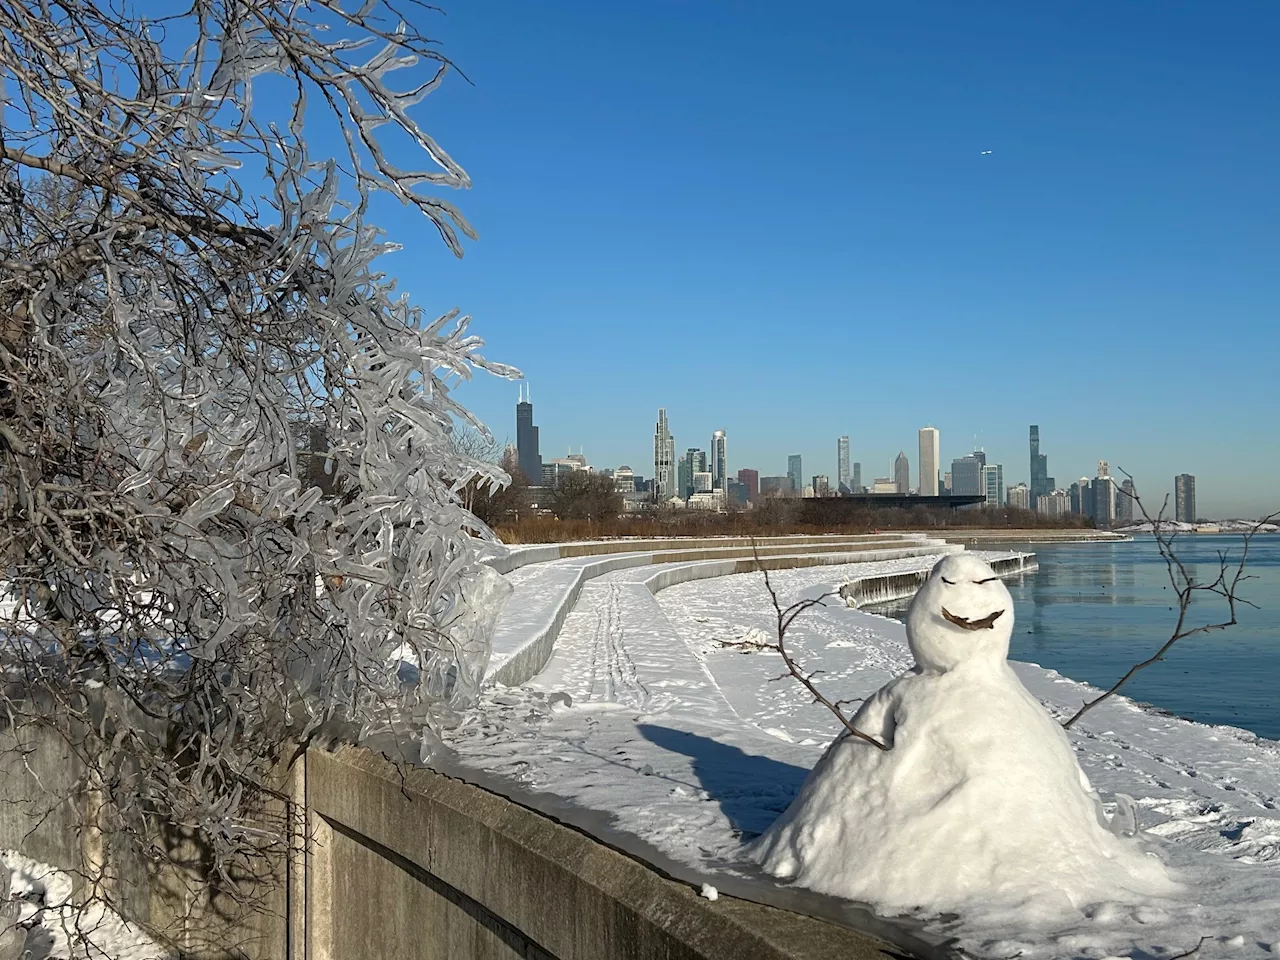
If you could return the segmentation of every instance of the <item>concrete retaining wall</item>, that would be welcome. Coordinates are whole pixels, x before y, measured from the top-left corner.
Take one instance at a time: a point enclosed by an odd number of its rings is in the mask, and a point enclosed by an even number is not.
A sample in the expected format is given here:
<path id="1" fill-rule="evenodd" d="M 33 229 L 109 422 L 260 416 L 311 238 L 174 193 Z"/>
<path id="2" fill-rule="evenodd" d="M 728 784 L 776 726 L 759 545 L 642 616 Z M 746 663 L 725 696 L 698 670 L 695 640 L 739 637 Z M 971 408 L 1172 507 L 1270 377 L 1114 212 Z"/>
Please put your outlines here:
<path id="1" fill-rule="evenodd" d="M 106 896 L 128 918 L 180 950 L 183 960 L 232 956 L 249 960 L 276 960 L 287 955 L 287 923 L 289 884 L 281 882 L 254 887 L 253 904 L 208 882 L 200 851 L 182 837 L 156 835 L 149 843 L 166 857 L 157 863 L 143 858 L 135 845 L 108 834 L 103 852 L 114 880 Z M 12 849 L 71 874 L 74 897 L 88 897 L 83 866 L 101 849 L 84 826 L 90 822 L 80 787 L 86 768 L 53 727 L 26 723 L 17 733 L 11 728 L 0 729 L 0 848 Z M 285 879 L 288 865 L 286 852 L 266 853 L 252 867 L 252 872 Z M 279 804 L 266 813 L 271 817 L 283 813 Z"/>
<path id="2" fill-rule="evenodd" d="M 424 770 L 409 770 L 403 778 L 389 763 L 363 750 L 345 748 L 332 754 L 312 750 L 306 758 L 307 808 L 317 835 L 307 863 L 306 960 L 370 957 L 425 958 L 444 960 L 658 960 L 820 960 L 882 957 L 886 945 L 854 931 L 808 917 L 728 897 L 709 902 L 688 886 L 668 880 L 644 865 L 569 828 L 473 786 Z"/>
<path id="3" fill-rule="evenodd" d="M 263 862 L 275 880 L 252 913 L 221 900 L 194 875 L 184 887 L 152 872 L 122 894 L 123 913 L 189 958 L 248 958 L 252 960 L 343 960 L 374 957 L 407 960 L 810 960 L 883 958 L 889 945 L 851 929 L 800 914 L 725 896 L 711 902 L 694 890 L 579 832 L 477 787 L 424 769 L 399 768 L 368 750 L 346 746 L 336 751 L 309 749 L 280 782 L 298 810 L 289 856 Z M 0 843 L 73 873 L 80 867 L 77 807 L 58 798 L 69 795 L 79 769 L 51 730 L 36 729 L 3 745 L 0 814 Z M 55 815 L 36 825 L 26 815 L 53 806 Z M 25 775 L 16 746 L 26 749 L 31 770 Z M 900 943 L 891 955 L 905 956 Z"/>
<path id="4" fill-rule="evenodd" d="M 838 591 L 848 606 L 858 608 L 912 597 L 927 578 L 930 571 L 925 569 L 903 573 L 864 577 L 849 581 Z M 995 560 L 990 562 L 993 571 L 1002 576 L 1010 576 L 1039 569 L 1035 554 L 1024 554 L 1016 557 Z"/>
<path id="5" fill-rule="evenodd" d="M 594 556 L 618 553 L 639 553 L 678 550 L 708 550 L 722 548 L 751 548 L 753 541 L 750 537 L 675 537 L 671 538 L 626 539 L 570 542 L 561 544 L 513 545 L 504 554 L 484 560 L 503 575 L 526 565 L 573 557 Z M 837 549 L 837 545 L 882 542 L 888 539 L 921 540 L 918 534 L 843 535 L 832 534 L 755 538 L 754 542 L 762 551 L 769 548 L 790 549 L 809 547 Z"/>

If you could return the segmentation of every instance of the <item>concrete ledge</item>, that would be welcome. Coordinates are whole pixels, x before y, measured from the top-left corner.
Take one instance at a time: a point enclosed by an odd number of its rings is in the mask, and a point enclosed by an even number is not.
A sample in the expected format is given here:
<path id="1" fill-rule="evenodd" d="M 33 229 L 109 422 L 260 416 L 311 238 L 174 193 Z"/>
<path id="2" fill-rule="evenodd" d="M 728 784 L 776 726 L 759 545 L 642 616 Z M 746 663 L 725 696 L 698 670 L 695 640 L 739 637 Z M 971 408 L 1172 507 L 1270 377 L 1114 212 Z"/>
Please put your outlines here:
<path id="1" fill-rule="evenodd" d="M 851 580 L 841 587 L 839 593 L 848 606 L 856 608 L 912 597 L 927 578 L 930 571 L 926 569 L 895 574 L 874 575 Z M 1001 576 L 1009 576 L 1038 569 L 1038 563 L 1035 554 L 1021 554 L 1013 557 L 991 561 L 990 565 L 995 573 Z M 952 546 L 947 552 L 960 552 L 958 547 Z"/>
<path id="2" fill-rule="evenodd" d="M 555 544 L 511 545 L 504 554 L 483 560 L 500 573 L 505 574 L 527 565 L 574 557 L 595 556 L 617 553 L 640 553 L 676 549 L 700 550 L 731 547 L 750 548 L 752 537 L 696 537 L 644 538 L 591 541 L 577 541 Z M 890 533 L 853 535 L 803 535 L 755 538 L 754 542 L 762 548 L 774 547 L 791 548 L 802 546 L 830 544 L 852 544 L 928 538 L 927 534 Z"/>
<path id="3" fill-rule="evenodd" d="M 333 754 L 311 751 L 307 756 L 308 808 L 318 825 L 308 898 L 308 960 L 334 960 L 347 957 L 534 958 L 541 960 L 808 960 L 884 958 L 891 948 L 869 936 L 813 918 L 728 897 L 709 902 L 686 885 L 666 879 L 648 867 L 565 826 L 476 787 L 419 768 L 401 772 L 364 749 L 343 748 Z"/>

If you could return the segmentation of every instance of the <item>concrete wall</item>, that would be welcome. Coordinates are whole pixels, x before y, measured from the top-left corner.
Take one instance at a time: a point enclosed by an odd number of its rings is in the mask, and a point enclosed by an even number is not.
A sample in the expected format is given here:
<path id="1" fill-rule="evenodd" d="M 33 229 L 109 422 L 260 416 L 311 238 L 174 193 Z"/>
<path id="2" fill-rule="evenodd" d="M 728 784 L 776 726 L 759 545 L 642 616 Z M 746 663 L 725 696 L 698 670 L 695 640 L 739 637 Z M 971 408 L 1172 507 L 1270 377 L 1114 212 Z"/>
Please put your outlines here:
<path id="1" fill-rule="evenodd" d="M 912 597 L 928 577 L 930 569 L 896 574 L 874 575 L 851 580 L 840 588 L 840 595 L 849 606 L 858 608 Z M 989 563 L 994 572 L 1002 576 L 1010 576 L 1039 569 L 1035 554 L 1022 554 L 1015 557 L 994 560 Z"/>
<path id="2" fill-rule="evenodd" d="M 728 548 L 751 548 L 753 540 L 748 537 L 675 537 L 656 539 L 622 539 L 534 545 L 511 545 L 504 554 L 484 560 L 500 573 L 506 574 L 525 565 L 572 557 L 597 556 L 615 553 Z M 797 547 L 882 542 L 886 540 L 917 538 L 921 535 L 892 533 L 859 535 L 801 535 L 755 538 L 754 542 L 763 551 L 768 548 L 779 548 L 783 551 Z"/>
<path id="3" fill-rule="evenodd" d="M 268 960 L 343 960 L 368 957 L 433 960 L 813 960 L 883 958 L 889 945 L 852 929 L 787 911 L 725 896 L 709 902 L 692 889 L 581 833 L 475 786 L 423 769 L 401 769 L 368 750 L 346 746 L 333 752 L 311 748 L 280 781 L 297 806 L 290 856 L 263 861 L 275 882 L 252 913 L 225 901 L 197 882 L 185 887 L 154 873 L 122 897 L 124 914 L 180 949 L 182 957 Z M 24 775 L 21 755 L 8 748 L 0 758 L 4 801 L 0 806 L 0 843 L 66 870 L 78 870 L 80 851 L 76 808 L 59 800 L 73 788 L 78 767 L 49 730 L 38 730 L 21 740 L 33 769 Z M 52 807 L 55 813 L 38 826 L 26 819 L 27 813 Z M 4 747 L 18 746 L 11 734 Z M 187 901 L 173 902 L 180 890 Z"/>
<path id="4" fill-rule="evenodd" d="M 710 903 L 688 886 L 666 879 L 644 865 L 580 833 L 476 787 L 424 770 L 411 770 L 402 778 L 391 764 L 363 750 L 344 748 L 333 754 L 313 751 L 307 755 L 306 796 L 316 838 L 307 865 L 306 960 L 370 957 L 422 958 L 426 960 L 639 960 L 782 960 L 882 957 L 883 944 L 864 935 L 822 921 L 727 897 Z"/>

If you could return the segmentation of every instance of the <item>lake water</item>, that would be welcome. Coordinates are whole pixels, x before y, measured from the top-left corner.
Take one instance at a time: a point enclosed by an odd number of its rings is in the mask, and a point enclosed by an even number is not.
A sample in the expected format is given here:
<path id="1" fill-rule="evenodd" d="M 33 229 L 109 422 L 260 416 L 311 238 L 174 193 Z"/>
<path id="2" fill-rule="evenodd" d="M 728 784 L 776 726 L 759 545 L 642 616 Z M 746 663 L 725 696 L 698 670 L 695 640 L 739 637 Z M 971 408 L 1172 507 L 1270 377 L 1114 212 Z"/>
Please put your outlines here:
<path id="1" fill-rule="evenodd" d="M 1127 542 L 1056 544 L 982 544 L 982 549 L 1016 549 L 1037 553 L 1040 571 L 1006 581 L 1015 600 L 1016 621 L 1010 658 L 1033 662 L 1103 688 L 1109 687 L 1133 664 L 1152 655 L 1171 634 L 1177 614 L 1173 590 L 1154 541 L 1149 535 Z M 1244 583 L 1238 593 L 1259 607 L 1238 606 L 1238 626 L 1178 641 L 1163 661 L 1144 669 L 1121 690 L 1125 695 L 1199 722 L 1240 726 L 1267 738 L 1280 739 L 1280 535 L 1258 535 L 1251 544 L 1247 572 L 1257 578 Z M 1210 580 L 1217 576 L 1219 551 L 1238 561 L 1244 540 L 1232 535 L 1186 535 L 1178 538 L 1174 548 L 1197 580 Z M 1201 593 L 1189 612 L 1188 624 L 1227 620 L 1225 602 Z M 903 602 L 876 610 L 900 618 L 906 610 Z"/>

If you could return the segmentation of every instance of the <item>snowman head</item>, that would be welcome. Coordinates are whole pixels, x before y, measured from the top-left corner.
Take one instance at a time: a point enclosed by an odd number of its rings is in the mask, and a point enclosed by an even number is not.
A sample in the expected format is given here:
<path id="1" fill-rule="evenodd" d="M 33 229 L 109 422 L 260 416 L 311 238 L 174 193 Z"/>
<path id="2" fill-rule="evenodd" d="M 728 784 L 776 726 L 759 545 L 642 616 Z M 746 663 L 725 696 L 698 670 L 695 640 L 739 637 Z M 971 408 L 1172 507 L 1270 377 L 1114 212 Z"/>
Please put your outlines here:
<path id="1" fill-rule="evenodd" d="M 919 666 L 929 672 L 944 672 L 970 661 L 999 662 L 1007 657 L 1014 619 L 1012 600 L 1007 588 L 987 563 L 970 554 L 960 553 L 945 557 L 935 565 L 926 581 L 916 594 L 907 612 L 906 627 L 910 648 Z"/>

